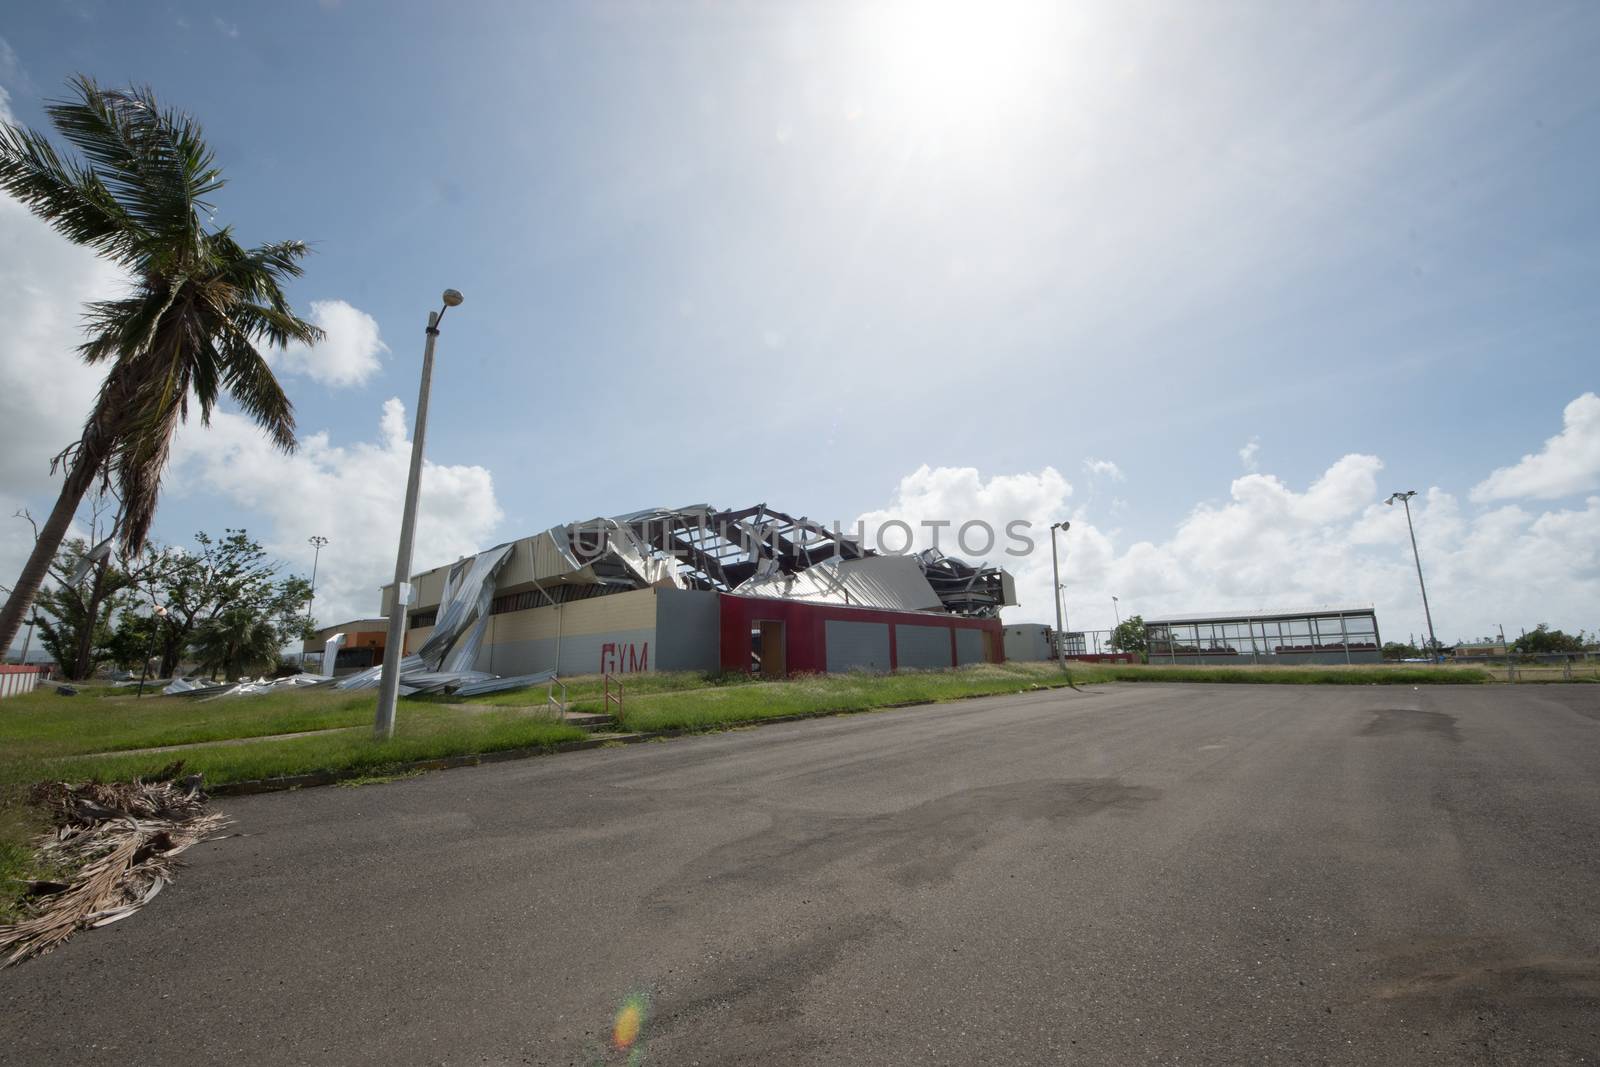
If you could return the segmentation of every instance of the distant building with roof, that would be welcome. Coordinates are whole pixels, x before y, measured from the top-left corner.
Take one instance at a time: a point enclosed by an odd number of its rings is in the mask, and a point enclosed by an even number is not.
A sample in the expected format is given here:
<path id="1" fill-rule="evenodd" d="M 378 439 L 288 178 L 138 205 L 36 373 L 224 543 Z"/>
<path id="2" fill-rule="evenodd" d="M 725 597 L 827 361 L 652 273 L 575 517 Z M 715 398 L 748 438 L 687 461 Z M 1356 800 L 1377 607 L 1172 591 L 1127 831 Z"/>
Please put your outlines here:
<path id="1" fill-rule="evenodd" d="M 1145 624 L 1149 663 L 1236 665 L 1243 663 L 1266 665 L 1381 663 L 1381 639 L 1372 604 L 1288 610 L 1225 611 L 1146 619 Z"/>

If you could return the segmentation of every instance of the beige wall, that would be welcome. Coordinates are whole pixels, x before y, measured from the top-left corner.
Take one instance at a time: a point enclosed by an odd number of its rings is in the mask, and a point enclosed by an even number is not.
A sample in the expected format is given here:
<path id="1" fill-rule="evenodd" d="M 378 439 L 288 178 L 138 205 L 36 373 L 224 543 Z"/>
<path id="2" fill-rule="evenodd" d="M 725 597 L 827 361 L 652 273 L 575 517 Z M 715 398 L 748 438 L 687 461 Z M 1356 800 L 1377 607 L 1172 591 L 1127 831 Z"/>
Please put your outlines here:
<path id="1" fill-rule="evenodd" d="M 549 605 L 491 616 L 485 643 L 498 643 L 556 637 L 559 630 L 562 635 L 594 634 L 622 630 L 653 628 L 655 624 L 655 589 L 644 589 L 570 602 L 558 610 Z"/>

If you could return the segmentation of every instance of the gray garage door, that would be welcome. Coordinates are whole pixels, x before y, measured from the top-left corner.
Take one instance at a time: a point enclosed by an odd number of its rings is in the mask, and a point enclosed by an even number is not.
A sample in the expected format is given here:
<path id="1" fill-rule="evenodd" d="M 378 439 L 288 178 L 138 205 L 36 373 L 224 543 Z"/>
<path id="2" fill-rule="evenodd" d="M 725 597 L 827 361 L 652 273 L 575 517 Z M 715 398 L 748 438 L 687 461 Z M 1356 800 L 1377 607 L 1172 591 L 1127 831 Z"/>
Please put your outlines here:
<path id="1" fill-rule="evenodd" d="M 890 668 L 889 626 L 885 623 L 867 623 L 830 620 L 825 623 L 826 663 L 828 672 L 840 672 L 855 669 L 887 672 Z"/>
<path id="2" fill-rule="evenodd" d="M 895 626 L 897 666 L 901 669 L 926 668 L 947 668 L 951 666 L 951 651 L 950 628 L 941 626 L 899 624 Z"/>
<path id="3" fill-rule="evenodd" d="M 980 662 L 984 659 L 983 653 L 982 632 L 975 629 L 956 629 L 957 640 L 956 647 L 958 664 L 963 665 Z"/>

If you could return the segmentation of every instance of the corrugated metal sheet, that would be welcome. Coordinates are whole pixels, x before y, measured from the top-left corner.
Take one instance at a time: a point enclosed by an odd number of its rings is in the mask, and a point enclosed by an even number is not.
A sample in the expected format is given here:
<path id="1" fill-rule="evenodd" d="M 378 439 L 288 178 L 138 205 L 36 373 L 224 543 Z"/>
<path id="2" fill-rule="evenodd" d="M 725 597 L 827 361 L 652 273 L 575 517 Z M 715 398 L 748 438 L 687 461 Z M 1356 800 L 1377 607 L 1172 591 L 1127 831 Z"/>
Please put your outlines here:
<path id="1" fill-rule="evenodd" d="M 455 671 L 471 670 L 494 594 L 496 577 L 511 553 L 514 544 L 506 543 L 459 562 L 450 569 L 441 603 L 432 633 L 417 651 L 417 655 L 434 670 Z M 470 626 L 466 641 L 457 641 Z"/>
<path id="2" fill-rule="evenodd" d="M 984 662 L 982 635 L 980 631 L 972 629 L 957 629 L 956 634 L 956 656 L 958 665 Z"/>
<path id="3" fill-rule="evenodd" d="M 903 555 L 879 555 L 851 560 L 827 560 L 793 574 L 777 572 L 759 575 L 744 582 L 734 590 L 735 594 L 820 603 L 830 603 L 887 610 L 941 610 L 942 602 L 926 578 L 916 557 Z"/>
<path id="4" fill-rule="evenodd" d="M 1215 622 L 1267 621 L 1288 618 L 1319 617 L 1373 613 L 1375 609 L 1372 604 L 1346 606 L 1326 606 L 1301 610 L 1265 609 L 1254 611 L 1214 612 L 1186 615 L 1145 618 L 1146 625 Z"/>

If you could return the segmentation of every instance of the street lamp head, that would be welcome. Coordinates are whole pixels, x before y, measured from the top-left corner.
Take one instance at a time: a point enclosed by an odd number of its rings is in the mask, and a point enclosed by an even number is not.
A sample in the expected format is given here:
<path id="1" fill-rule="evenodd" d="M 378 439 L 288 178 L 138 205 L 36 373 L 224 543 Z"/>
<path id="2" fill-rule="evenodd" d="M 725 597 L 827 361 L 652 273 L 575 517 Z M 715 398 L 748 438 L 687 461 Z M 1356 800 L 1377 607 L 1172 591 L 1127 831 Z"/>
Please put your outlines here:
<path id="1" fill-rule="evenodd" d="M 463 301 L 464 297 L 458 290 L 452 289 L 445 289 L 442 295 L 442 299 L 445 306 L 450 307 L 459 306 Z"/>
<path id="2" fill-rule="evenodd" d="M 1385 503 L 1391 506 L 1396 500 L 1407 501 L 1416 495 L 1416 490 L 1400 491 L 1392 493 Z"/>

